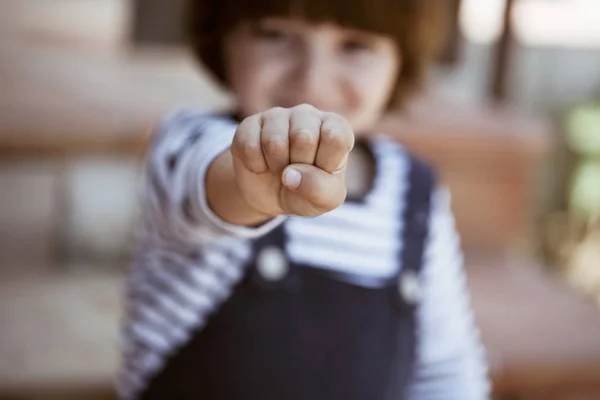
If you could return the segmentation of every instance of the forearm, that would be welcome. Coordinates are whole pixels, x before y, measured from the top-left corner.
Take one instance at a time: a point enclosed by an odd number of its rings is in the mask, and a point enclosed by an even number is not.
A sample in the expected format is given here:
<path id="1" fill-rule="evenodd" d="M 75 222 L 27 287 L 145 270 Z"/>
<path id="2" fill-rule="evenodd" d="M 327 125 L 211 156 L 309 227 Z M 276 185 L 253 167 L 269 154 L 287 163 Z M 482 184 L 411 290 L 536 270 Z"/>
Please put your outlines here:
<path id="1" fill-rule="evenodd" d="M 142 197 L 142 215 L 145 230 L 158 231 L 179 241 L 196 244 L 217 239 L 223 235 L 245 238 L 257 238 L 275 228 L 284 218 L 275 218 L 263 224 L 268 218 L 257 216 L 242 200 L 237 191 L 231 158 L 229 151 L 237 125 L 230 120 L 205 114 L 201 110 L 185 109 L 171 115 L 157 126 L 147 160 Z"/>
<path id="2" fill-rule="evenodd" d="M 270 220 L 272 217 L 254 210 L 240 195 L 235 179 L 235 175 L 231 151 L 227 150 L 217 156 L 208 169 L 205 180 L 205 184 L 206 198 L 208 205 L 215 214 L 224 221 L 233 225 L 246 226 L 258 226 Z"/>

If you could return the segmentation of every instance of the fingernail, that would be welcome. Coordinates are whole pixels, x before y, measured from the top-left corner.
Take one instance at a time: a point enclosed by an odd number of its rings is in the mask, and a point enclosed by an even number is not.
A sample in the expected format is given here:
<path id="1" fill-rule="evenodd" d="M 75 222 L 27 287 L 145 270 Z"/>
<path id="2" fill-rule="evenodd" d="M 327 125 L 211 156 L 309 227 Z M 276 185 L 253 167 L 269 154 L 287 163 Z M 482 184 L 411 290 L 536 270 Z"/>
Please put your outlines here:
<path id="1" fill-rule="evenodd" d="M 291 189 L 296 189 L 300 184 L 302 176 L 300 172 L 297 170 L 293 168 L 288 168 L 284 171 L 283 178 L 283 184 L 287 187 Z"/>

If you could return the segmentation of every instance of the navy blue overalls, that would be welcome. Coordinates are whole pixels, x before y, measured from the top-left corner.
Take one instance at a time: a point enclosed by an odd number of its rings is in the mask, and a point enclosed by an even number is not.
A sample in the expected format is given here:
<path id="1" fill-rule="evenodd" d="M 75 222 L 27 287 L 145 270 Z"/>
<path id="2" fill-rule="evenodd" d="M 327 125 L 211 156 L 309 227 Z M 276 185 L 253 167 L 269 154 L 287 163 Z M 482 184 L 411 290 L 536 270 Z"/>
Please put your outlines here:
<path id="1" fill-rule="evenodd" d="M 152 380 L 139 399 L 146 400 L 398 400 L 404 398 L 415 367 L 416 330 L 415 309 L 417 302 L 423 253 L 426 240 L 431 198 L 435 180 L 432 170 L 419 160 L 412 158 L 406 206 L 399 218 L 404 218 L 402 237 L 404 244 L 398 259 L 402 266 L 398 275 L 381 283 L 380 288 L 367 288 L 351 284 L 330 272 L 306 266 L 290 264 L 284 276 L 274 279 L 265 279 L 254 256 L 243 279 L 235 288 L 232 295 L 208 321 L 206 326 L 195 333 L 190 341 L 167 361 L 165 367 Z M 275 249 L 283 250 L 286 242 L 285 228 L 281 227 L 253 243 L 256 256 Z"/>

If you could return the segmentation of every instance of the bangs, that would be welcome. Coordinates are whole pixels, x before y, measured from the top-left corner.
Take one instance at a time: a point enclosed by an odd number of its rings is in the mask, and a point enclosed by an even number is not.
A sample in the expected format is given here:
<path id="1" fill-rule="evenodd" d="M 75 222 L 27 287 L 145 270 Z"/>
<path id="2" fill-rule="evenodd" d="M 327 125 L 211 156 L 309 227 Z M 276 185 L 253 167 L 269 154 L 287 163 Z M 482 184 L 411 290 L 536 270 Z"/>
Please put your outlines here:
<path id="1" fill-rule="evenodd" d="M 402 32 L 406 26 L 406 22 L 410 15 L 416 16 L 417 4 L 424 0 L 272 0 L 220 0 L 226 3 L 227 13 L 230 19 L 226 25 L 236 24 L 245 20 L 257 20 L 267 17 L 281 17 L 298 18 L 312 23 L 332 22 L 344 27 L 365 30 L 395 37 Z"/>
<path id="2" fill-rule="evenodd" d="M 280 17 L 299 18 L 313 23 L 326 22 L 333 22 L 345 27 L 369 31 L 397 38 L 409 32 L 411 27 L 423 23 L 431 23 L 430 28 L 438 26 L 443 19 L 425 21 L 424 18 L 434 18 L 439 17 L 443 7 L 447 0 L 193 0 L 194 7 L 195 21 L 202 20 L 210 25 L 215 24 L 216 29 L 228 30 L 245 21 L 255 21 L 267 17 Z"/>

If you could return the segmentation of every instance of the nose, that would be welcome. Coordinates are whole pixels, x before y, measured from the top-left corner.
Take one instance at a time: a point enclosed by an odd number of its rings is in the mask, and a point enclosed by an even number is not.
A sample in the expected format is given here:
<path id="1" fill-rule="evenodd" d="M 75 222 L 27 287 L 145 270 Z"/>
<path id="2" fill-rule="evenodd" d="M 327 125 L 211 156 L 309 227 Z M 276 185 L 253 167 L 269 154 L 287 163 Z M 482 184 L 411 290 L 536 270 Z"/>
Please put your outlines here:
<path id="1" fill-rule="evenodd" d="M 294 85 L 294 89 L 292 95 L 293 100 L 296 104 L 305 103 L 309 103 L 319 109 L 329 111 L 334 111 L 339 100 L 339 91 L 337 88 L 339 84 L 339 77 L 336 70 L 335 54 L 327 46 L 323 41 L 315 40 L 304 47 L 303 52 L 298 61 L 292 78 Z"/>

